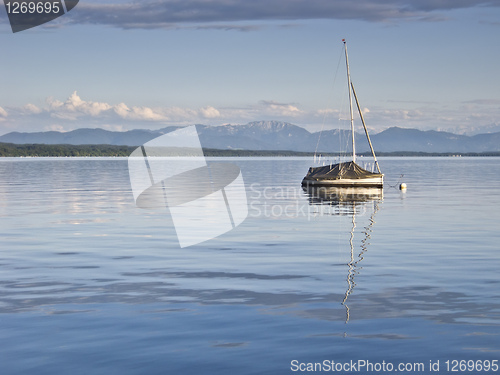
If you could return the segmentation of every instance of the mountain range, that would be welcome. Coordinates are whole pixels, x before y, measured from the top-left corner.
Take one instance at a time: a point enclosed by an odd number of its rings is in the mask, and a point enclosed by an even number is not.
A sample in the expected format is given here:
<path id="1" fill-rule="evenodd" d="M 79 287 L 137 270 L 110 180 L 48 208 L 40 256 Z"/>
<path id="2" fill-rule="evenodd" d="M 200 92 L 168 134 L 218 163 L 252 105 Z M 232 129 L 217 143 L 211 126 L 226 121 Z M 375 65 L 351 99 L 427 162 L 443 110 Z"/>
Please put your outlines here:
<path id="1" fill-rule="evenodd" d="M 346 130 L 331 130 L 312 133 L 301 127 L 289 123 L 276 121 L 259 121 L 241 125 L 224 125 L 218 126 L 196 125 L 203 148 L 222 149 L 268 150 L 285 150 L 307 152 L 336 152 L 341 151 L 350 152 L 350 132 Z M 396 127 L 392 127 L 370 137 L 377 152 L 448 152 L 455 153 L 500 151 L 500 132 L 469 136 L 440 131 L 425 131 Z M 69 144 L 73 145 L 100 144 L 138 146 L 154 138 L 179 128 L 177 125 L 155 130 L 137 129 L 123 132 L 84 128 L 66 132 L 53 131 L 29 133 L 13 132 L 0 136 L 0 142 L 19 144 Z M 356 133 L 356 152 L 370 151 L 364 134 Z"/>

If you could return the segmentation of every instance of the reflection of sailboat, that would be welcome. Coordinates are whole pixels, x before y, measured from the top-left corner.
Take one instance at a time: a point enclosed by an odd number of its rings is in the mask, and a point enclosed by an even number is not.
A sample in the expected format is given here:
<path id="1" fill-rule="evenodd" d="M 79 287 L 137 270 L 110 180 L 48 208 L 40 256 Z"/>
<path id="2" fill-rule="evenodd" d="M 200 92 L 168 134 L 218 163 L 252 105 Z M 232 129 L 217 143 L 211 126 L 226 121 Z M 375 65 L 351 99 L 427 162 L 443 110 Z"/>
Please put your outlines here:
<path id="1" fill-rule="evenodd" d="M 380 200 L 383 198 L 383 189 L 374 187 L 375 188 L 352 187 L 348 188 L 320 186 L 303 186 L 303 190 L 308 194 L 309 198 L 310 204 L 333 203 L 341 204 L 342 203 L 359 203 Z"/>
<path id="2" fill-rule="evenodd" d="M 379 209 L 379 203 L 383 197 L 383 190 L 379 188 L 362 188 L 312 187 L 303 187 L 303 189 L 308 196 L 310 205 L 331 205 L 344 207 L 345 211 L 352 215 L 352 223 L 349 240 L 350 250 L 350 259 L 347 264 L 348 268 L 347 281 L 347 289 L 341 304 L 346 307 L 346 324 L 350 319 L 350 310 L 347 302 L 356 285 L 355 280 L 355 276 L 359 274 L 361 268 L 360 264 L 363 259 L 369 245 L 369 241 L 375 222 L 374 218 Z M 368 225 L 364 227 L 362 232 L 364 236 L 361 242 L 361 251 L 355 254 L 355 245 L 356 213 L 360 207 L 364 207 L 371 203 L 373 204 L 373 211 L 370 216 Z"/>
<path id="3" fill-rule="evenodd" d="M 348 59 L 346 42 L 343 40 L 345 52 L 349 98 L 352 147 L 352 161 L 317 167 L 310 167 L 302 182 L 302 185 L 313 186 L 326 186 L 347 187 L 351 186 L 360 187 L 383 187 L 383 177 L 371 142 L 354 87 L 351 81 Z M 355 99 L 357 107 L 374 160 L 377 169 L 377 173 L 371 172 L 363 168 L 356 163 L 355 134 L 354 125 L 352 95 Z"/>
<path id="4" fill-rule="evenodd" d="M 346 309 L 346 324 L 350 319 L 350 310 L 347 301 L 350 295 L 352 294 L 356 284 L 354 280 L 355 276 L 358 275 L 361 269 L 360 263 L 364 258 L 364 253 L 368 250 L 369 240 L 371 236 L 372 228 L 375 222 L 374 217 L 379 208 L 377 201 L 374 201 L 374 210 L 369 219 L 369 224 L 365 227 L 363 232 L 364 236 L 363 240 L 361 242 L 361 250 L 355 257 L 354 244 L 354 231 L 356 227 L 356 220 L 355 211 L 353 211 L 352 220 L 352 226 L 350 234 L 350 260 L 348 264 L 348 274 L 347 278 L 348 288 L 346 291 L 342 304 Z"/>

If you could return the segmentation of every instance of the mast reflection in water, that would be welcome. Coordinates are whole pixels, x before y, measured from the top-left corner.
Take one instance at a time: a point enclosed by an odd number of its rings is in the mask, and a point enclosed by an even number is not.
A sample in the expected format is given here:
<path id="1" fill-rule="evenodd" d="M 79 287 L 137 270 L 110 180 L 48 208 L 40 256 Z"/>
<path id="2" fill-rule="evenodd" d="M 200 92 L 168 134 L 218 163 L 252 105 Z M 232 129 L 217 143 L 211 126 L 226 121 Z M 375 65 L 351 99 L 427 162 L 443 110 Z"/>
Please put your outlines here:
<path id="1" fill-rule="evenodd" d="M 368 249 L 369 243 L 375 222 L 375 216 L 379 209 L 379 204 L 383 199 L 383 188 L 374 188 L 352 187 L 348 188 L 334 187 L 320 187 L 304 186 L 303 189 L 308 197 L 310 205 L 328 206 L 334 215 L 349 215 L 352 217 L 350 234 L 349 239 L 350 255 L 350 259 L 347 264 L 348 270 L 346 281 L 347 281 L 347 288 L 343 299 L 341 303 L 346 309 L 346 324 L 350 319 L 350 310 L 348 304 L 348 298 L 353 292 L 356 285 L 355 280 L 355 276 L 359 274 L 362 268 L 360 264 L 364 256 Z M 355 239 L 356 219 L 356 215 L 365 214 L 370 213 L 368 222 L 361 232 L 363 236 L 360 244 L 360 248 L 359 252 L 355 251 L 356 243 Z"/>

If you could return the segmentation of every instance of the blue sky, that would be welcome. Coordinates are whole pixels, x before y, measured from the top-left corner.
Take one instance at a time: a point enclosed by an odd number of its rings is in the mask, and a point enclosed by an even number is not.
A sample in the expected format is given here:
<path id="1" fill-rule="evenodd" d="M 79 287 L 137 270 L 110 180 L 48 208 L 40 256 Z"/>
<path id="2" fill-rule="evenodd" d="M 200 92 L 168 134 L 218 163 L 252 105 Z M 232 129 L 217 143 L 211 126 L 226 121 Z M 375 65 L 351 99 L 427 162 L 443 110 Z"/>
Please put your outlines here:
<path id="1" fill-rule="evenodd" d="M 346 112 L 345 68 L 342 64 L 342 37 L 347 39 L 353 80 L 370 129 L 379 131 L 392 126 L 469 133 L 500 131 L 500 1 L 454 0 L 261 0 L 249 1 L 221 0 L 91 1 L 81 0 L 78 6 L 66 15 L 43 26 L 13 34 L 7 22 L 5 8 L 0 7 L 0 134 L 16 131 L 70 130 L 83 127 L 100 127 L 111 130 L 141 128 L 154 129 L 172 125 L 244 123 L 261 120 L 282 120 L 314 130 L 336 126 Z"/>

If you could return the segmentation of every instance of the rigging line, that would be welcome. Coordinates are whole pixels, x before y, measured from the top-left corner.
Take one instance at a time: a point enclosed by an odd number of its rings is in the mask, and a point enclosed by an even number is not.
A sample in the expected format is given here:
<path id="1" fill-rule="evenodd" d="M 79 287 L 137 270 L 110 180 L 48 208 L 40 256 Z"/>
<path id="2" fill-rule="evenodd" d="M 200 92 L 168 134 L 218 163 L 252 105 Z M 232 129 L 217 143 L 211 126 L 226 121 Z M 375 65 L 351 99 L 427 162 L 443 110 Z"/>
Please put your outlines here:
<path id="1" fill-rule="evenodd" d="M 365 133 L 366 136 L 372 153 L 375 164 L 379 173 L 381 173 L 380 167 L 379 167 L 377 158 L 376 157 L 374 149 L 370 138 L 368 132 L 364 119 L 362 112 L 352 81 L 351 80 L 351 84 L 352 92 L 353 92 L 356 104 L 359 114 L 360 118 L 362 122 Z"/>
<path id="2" fill-rule="evenodd" d="M 345 56 L 347 75 L 347 82 L 349 97 L 350 120 L 351 135 L 352 141 L 352 157 L 354 163 L 356 160 L 355 137 L 354 124 L 352 99 L 351 80 L 350 69 L 348 59 L 347 45 L 345 39 L 343 39 L 344 46 L 345 52 Z"/>
<path id="3" fill-rule="evenodd" d="M 343 118 L 344 114 L 348 115 L 347 103 L 348 99 L 345 95 L 341 95 L 341 103 L 339 111 L 338 122 L 338 126 L 337 131 L 338 129 L 339 143 L 339 161 L 346 161 L 342 159 L 347 153 L 349 149 L 349 141 L 348 137 L 343 139 L 344 132 L 347 119 L 347 117 Z"/>
<path id="4" fill-rule="evenodd" d="M 339 161 L 345 162 L 348 152 L 350 149 L 350 141 L 349 136 L 345 136 L 345 125 L 347 121 L 345 118 L 339 118 L 339 125 L 338 129 L 339 135 Z M 347 105 L 345 95 L 342 102 L 342 113 L 348 113 L 346 107 Z M 344 125 L 344 126 L 341 126 L 341 122 Z M 338 116 L 341 116 L 340 112 Z"/>
<path id="5" fill-rule="evenodd" d="M 324 113 L 322 125 L 321 129 L 319 133 L 318 139 L 314 155 L 314 158 L 316 158 L 316 156 L 319 146 L 322 133 L 324 129 L 325 124 L 326 120 L 327 112 L 326 110 Z M 341 61 L 343 56 L 341 52 L 339 55 L 339 58 L 334 78 L 332 85 L 334 89 L 335 87 L 335 86 Z"/>

